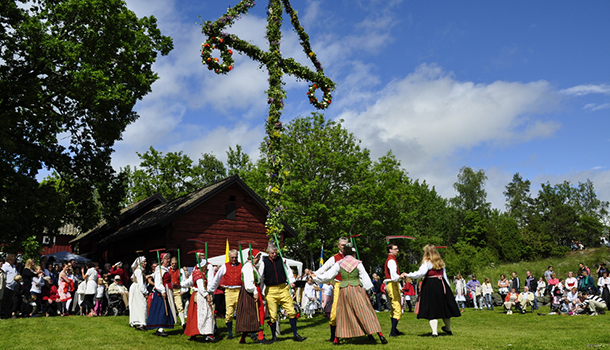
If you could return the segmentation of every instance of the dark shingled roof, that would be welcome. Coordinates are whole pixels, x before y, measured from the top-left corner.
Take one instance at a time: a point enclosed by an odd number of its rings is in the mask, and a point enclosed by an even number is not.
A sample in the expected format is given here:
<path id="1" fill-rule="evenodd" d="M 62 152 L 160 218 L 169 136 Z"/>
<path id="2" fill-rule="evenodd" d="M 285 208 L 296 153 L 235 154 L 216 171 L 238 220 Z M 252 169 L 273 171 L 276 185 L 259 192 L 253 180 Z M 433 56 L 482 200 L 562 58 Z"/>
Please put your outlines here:
<path id="1" fill-rule="evenodd" d="M 118 218 L 117 219 L 119 223 L 127 219 L 131 216 L 137 213 L 139 210 L 155 201 L 159 201 L 159 204 L 164 204 L 168 201 L 160 194 L 155 194 L 155 195 L 148 197 L 130 205 L 122 209 Z M 86 239 L 90 239 L 95 237 L 106 231 L 111 230 L 112 226 L 103 219 L 95 228 L 88 231 L 80 235 L 74 239 L 69 242 L 71 243 L 75 243 L 86 238 Z"/>
<path id="2" fill-rule="evenodd" d="M 101 240 L 100 242 L 109 243 L 125 237 L 133 235 L 145 229 L 156 227 L 163 228 L 191 210 L 233 184 L 237 184 L 255 200 L 267 213 L 269 210 L 263 199 L 259 196 L 237 175 L 233 175 L 208 186 L 195 191 L 156 207 L 147 212 L 129 224 Z M 284 227 L 287 232 L 294 237 L 298 237 L 296 233 L 288 224 L 284 222 Z"/>

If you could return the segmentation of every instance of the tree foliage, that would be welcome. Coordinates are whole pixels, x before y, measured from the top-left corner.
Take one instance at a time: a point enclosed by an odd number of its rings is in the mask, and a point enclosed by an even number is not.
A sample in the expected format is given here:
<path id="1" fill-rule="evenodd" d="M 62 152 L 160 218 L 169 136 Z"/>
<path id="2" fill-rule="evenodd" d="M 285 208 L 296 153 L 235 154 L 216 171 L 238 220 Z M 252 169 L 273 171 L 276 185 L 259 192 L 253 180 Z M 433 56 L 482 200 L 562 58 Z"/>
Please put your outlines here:
<path id="1" fill-rule="evenodd" d="M 141 160 L 140 168 L 127 166 L 125 170 L 128 177 L 129 187 L 127 204 L 135 202 L 158 193 L 169 201 L 189 193 L 199 188 L 204 187 L 226 177 L 226 170 L 223 163 L 217 159 L 214 155 L 206 153 L 199 160 L 197 165 L 193 165 L 193 160 L 182 152 L 169 152 L 165 154 L 156 150 L 151 146 L 145 154 L 137 153 Z"/>
<path id="2" fill-rule="evenodd" d="M 125 127 L 139 117 L 133 109 L 136 101 L 148 93 L 157 76 L 151 69 L 158 53 L 165 55 L 173 48 L 171 39 L 161 35 L 154 17 L 138 17 L 128 9 L 122 0 L 43 0 L 33 2 L 2 0 L 0 4 L 0 134 L 0 220 L 3 242 L 18 242 L 47 228 L 52 232 L 57 226 L 58 220 L 50 220 L 44 212 L 61 196 L 53 192 L 50 186 L 40 186 L 35 176 L 43 169 L 57 172 L 65 184 L 67 195 L 79 208 L 78 218 L 67 218 L 85 229 L 99 222 L 93 192 L 97 190 L 102 212 L 109 219 L 119 211 L 118 204 L 124 195 L 124 178 L 114 172 L 110 165 L 110 157 L 115 141 L 120 139 Z"/>

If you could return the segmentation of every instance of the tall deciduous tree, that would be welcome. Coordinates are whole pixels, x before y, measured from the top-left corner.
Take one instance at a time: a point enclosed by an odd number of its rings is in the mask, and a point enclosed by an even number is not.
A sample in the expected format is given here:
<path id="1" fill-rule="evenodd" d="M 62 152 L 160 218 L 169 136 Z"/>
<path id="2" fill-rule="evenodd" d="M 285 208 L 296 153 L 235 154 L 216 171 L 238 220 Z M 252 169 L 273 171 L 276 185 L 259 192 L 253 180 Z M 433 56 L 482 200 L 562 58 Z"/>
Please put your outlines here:
<path id="1" fill-rule="evenodd" d="M 476 171 L 469 167 L 466 166 L 461 168 L 457 176 L 458 177 L 458 181 L 454 183 L 453 187 L 458 192 L 457 196 L 451 199 L 452 204 L 464 212 L 473 211 L 478 211 L 483 218 L 488 218 L 491 205 L 487 200 L 487 194 L 484 188 L 487 177 L 483 169 Z"/>
<path id="2" fill-rule="evenodd" d="M 506 190 L 502 193 L 506 196 L 506 205 L 507 213 L 516 220 L 518 225 L 521 229 L 526 225 L 526 221 L 528 214 L 530 205 L 532 204 L 532 200 L 529 194 L 531 184 L 529 180 L 523 180 L 519 173 L 515 173 L 511 182 L 506 186 Z"/>
<path id="3" fill-rule="evenodd" d="M 69 198 L 80 207 L 77 223 L 85 229 L 98 223 L 99 217 L 95 216 L 93 192 L 98 191 L 103 214 L 108 218 L 114 217 L 119 211 L 118 205 L 124 195 L 123 179 L 114 172 L 109 164 L 114 142 L 120 138 L 127 125 L 135 121 L 138 116 L 133 109 L 136 101 L 148 93 L 157 76 L 151 69 L 158 53 L 165 55 L 173 48 L 171 39 L 161 35 L 154 17 L 139 18 L 120 0 L 43 0 L 31 2 L 16 0 L 1 0 L 0 8 L 0 224 L 3 228 L 0 240 L 4 242 L 20 241 L 47 228 L 52 231 L 56 225 L 44 216 L 45 203 L 55 201 L 56 194 L 39 185 L 36 177 L 41 169 L 56 171 L 67 184 Z"/>

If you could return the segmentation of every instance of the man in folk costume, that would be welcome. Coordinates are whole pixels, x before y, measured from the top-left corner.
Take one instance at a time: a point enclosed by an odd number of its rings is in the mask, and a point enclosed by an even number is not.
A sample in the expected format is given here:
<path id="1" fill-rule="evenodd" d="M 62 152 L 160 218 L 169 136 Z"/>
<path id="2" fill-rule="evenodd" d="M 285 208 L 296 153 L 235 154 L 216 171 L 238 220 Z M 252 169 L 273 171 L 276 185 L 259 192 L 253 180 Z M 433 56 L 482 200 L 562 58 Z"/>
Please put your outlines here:
<path id="1" fill-rule="evenodd" d="M 337 307 L 339 296 L 339 287 L 342 281 L 341 274 L 337 274 L 334 279 L 333 284 L 334 289 L 335 293 L 333 295 L 333 302 L 330 317 L 330 329 L 331 333 L 329 341 L 334 342 L 336 330 L 336 325 Z M 339 249 L 338 253 L 326 261 L 321 268 L 315 271 L 314 275 L 319 276 L 323 275 L 327 271 L 331 269 L 334 265 L 336 263 L 340 261 L 344 258 L 343 252 L 344 246 L 348 243 L 348 239 L 344 237 L 340 237 L 337 245 Z"/>
<path id="2" fill-rule="evenodd" d="M 265 310 L 262 298 L 262 293 L 260 287 L 260 277 L 257 270 L 260 265 L 260 260 L 263 253 L 253 248 L 248 259 L 242 267 L 242 276 L 243 284 L 240 291 L 237 310 L 236 333 L 242 333 L 239 344 L 245 344 L 246 336 L 250 333 L 258 332 L 258 338 L 257 343 L 262 344 L 269 344 L 269 341 L 264 338 L 263 329 L 265 314 Z"/>
<path id="3" fill-rule="evenodd" d="M 182 281 L 181 286 L 186 288 L 191 287 L 193 288 L 189 304 L 186 326 L 184 330 L 184 334 L 190 336 L 189 340 L 195 341 L 197 335 L 206 335 L 205 341 L 214 341 L 214 316 L 211 305 L 212 303 L 212 296 L 207 290 L 207 282 L 213 277 L 214 271 L 213 266 L 206 262 L 204 254 L 199 254 L 200 259 L 198 264 L 193 270 L 192 274 L 187 279 Z"/>
<path id="4" fill-rule="evenodd" d="M 388 257 L 384 266 L 385 278 L 384 282 L 386 286 L 385 288 L 388 295 L 389 301 L 391 307 L 390 311 L 392 327 L 389 336 L 392 337 L 404 334 L 396 329 L 402 313 L 399 280 L 406 278 L 405 274 L 400 274 L 396 257 L 399 251 L 398 246 L 394 244 L 390 244 L 387 246 L 388 252 Z"/>
<path id="5" fill-rule="evenodd" d="M 166 337 L 168 335 L 164 331 L 165 328 L 174 329 L 175 312 L 173 298 L 170 294 L 172 290 L 171 276 L 169 272 L 170 256 L 168 252 L 161 255 L 161 264 L 155 270 L 153 274 L 155 289 L 150 304 L 150 308 L 147 323 L 147 329 L 157 329 L 155 335 Z"/>
<path id="6" fill-rule="evenodd" d="M 226 310 L 225 317 L 225 321 L 228 332 L 228 336 L 227 339 L 233 339 L 232 322 L 236 311 L 240 290 L 242 286 L 241 273 L 241 265 L 238 261 L 237 257 L 238 253 L 237 250 L 229 250 L 229 262 L 222 265 L 214 277 L 208 288 L 208 293 L 212 295 L 218 287 L 222 279 L 224 289 Z"/>
<path id="7" fill-rule="evenodd" d="M 279 255 L 278 249 L 273 243 L 269 243 L 268 250 L 268 256 L 263 258 L 259 269 L 259 273 L 261 280 L 261 288 L 264 292 L 271 322 L 271 330 L 273 337 L 272 342 L 277 341 L 276 332 L 278 309 L 278 305 L 284 308 L 287 314 L 293 333 L 293 341 L 301 342 L 307 338 L 300 336 L 297 332 L 296 321 L 296 313 L 290 291 L 290 287 L 294 288 L 294 276 L 285 271 L 291 271 L 282 260 Z"/>
<path id="8" fill-rule="evenodd" d="M 181 281 L 186 279 L 185 275 L 183 270 L 179 268 L 178 263 L 177 257 L 172 257 L 170 265 L 169 270 L 171 276 L 172 288 L 172 295 L 178 316 L 180 319 L 183 329 L 185 325 L 184 316 L 184 311 L 181 294 L 181 287 L 180 285 Z"/>

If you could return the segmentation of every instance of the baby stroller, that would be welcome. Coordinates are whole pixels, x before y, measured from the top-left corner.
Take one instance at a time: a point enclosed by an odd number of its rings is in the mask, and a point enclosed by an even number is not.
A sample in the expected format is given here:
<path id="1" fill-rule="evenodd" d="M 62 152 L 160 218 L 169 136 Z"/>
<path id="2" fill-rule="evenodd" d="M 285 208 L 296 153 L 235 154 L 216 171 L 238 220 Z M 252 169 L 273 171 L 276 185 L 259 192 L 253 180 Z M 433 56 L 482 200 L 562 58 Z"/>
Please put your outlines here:
<path id="1" fill-rule="evenodd" d="M 113 316 L 128 315 L 128 310 L 126 307 L 121 294 L 116 293 L 114 294 L 109 294 L 106 292 L 108 302 L 108 306 L 106 316 Z"/>

